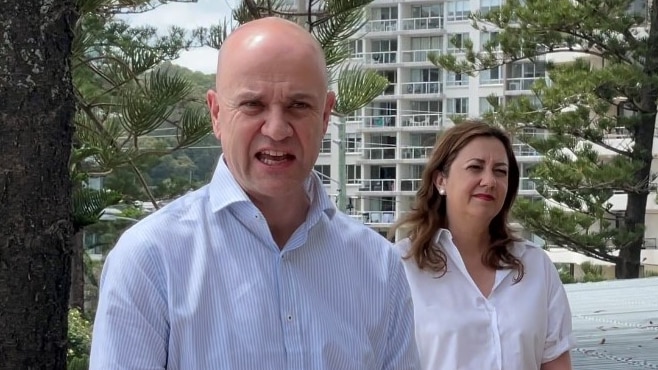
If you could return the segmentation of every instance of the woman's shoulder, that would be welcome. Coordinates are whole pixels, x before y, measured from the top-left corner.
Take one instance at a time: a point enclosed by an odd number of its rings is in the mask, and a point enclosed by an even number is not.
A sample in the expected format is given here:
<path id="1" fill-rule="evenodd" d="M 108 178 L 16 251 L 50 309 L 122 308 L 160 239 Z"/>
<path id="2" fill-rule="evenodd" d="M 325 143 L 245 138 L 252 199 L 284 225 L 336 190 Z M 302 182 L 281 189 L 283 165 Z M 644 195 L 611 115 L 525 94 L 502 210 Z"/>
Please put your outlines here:
<path id="1" fill-rule="evenodd" d="M 545 269 L 553 266 L 553 262 L 544 248 L 540 245 L 528 240 L 522 239 L 514 242 L 511 250 L 512 254 L 520 260 L 526 267 L 531 266 L 532 269 L 542 268 Z"/>

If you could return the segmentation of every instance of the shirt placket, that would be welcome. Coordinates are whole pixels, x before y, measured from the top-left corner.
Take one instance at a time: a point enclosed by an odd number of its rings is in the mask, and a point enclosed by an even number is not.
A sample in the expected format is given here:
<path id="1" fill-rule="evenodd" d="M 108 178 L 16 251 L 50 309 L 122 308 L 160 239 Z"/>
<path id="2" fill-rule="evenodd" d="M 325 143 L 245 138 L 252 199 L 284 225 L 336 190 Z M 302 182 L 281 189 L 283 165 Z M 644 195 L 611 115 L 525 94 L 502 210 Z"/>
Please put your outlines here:
<path id="1" fill-rule="evenodd" d="M 280 296 L 280 312 L 286 353 L 287 369 L 292 370 L 299 370 L 303 369 L 303 356 L 300 321 L 301 320 L 299 306 L 297 299 L 292 253 L 284 251 L 279 256 L 279 266 L 280 272 L 279 276 Z"/>

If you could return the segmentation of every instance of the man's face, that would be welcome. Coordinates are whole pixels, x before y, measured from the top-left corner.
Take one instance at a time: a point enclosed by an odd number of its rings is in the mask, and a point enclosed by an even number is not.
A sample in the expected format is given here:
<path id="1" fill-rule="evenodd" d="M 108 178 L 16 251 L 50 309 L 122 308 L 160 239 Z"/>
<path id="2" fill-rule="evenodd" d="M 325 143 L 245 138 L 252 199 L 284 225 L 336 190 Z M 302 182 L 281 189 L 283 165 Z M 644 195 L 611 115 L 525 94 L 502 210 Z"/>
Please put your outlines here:
<path id="1" fill-rule="evenodd" d="M 218 81 L 217 91 L 214 95 L 209 93 L 208 100 L 213 120 L 214 133 L 221 142 L 226 163 L 238 182 L 249 196 L 257 199 L 280 198 L 300 191 L 318 156 L 321 144 L 335 99 L 333 93 L 328 93 L 323 70 L 316 63 L 311 49 L 301 46 L 286 48 L 270 48 L 259 53 L 257 45 L 253 50 L 242 49 L 223 57 L 221 69 L 223 74 Z"/>

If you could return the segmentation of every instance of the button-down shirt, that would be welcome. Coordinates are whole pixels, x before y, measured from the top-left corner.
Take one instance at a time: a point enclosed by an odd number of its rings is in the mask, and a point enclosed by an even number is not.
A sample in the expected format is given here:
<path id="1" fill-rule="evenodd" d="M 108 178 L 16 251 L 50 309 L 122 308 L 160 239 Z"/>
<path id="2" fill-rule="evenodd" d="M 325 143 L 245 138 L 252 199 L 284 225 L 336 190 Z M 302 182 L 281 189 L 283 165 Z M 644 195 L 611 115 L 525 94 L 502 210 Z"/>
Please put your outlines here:
<path id="1" fill-rule="evenodd" d="M 525 274 L 520 282 L 514 284 L 515 271 L 508 269 L 496 271 L 493 289 L 488 297 L 483 296 L 469 274 L 448 230 L 441 229 L 434 240 L 447 255 L 447 272 L 439 278 L 437 273 L 420 270 L 412 258 L 403 260 L 414 300 L 416 335 L 423 370 L 539 370 L 541 364 L 552 360 L 574 347 L 575 341 L 572 332 L 570 307 L 558 273 L 547 254 L 540 248 L 529 242 L 516 242 L 509 251 L 524 264 Z M 405 239 L 398 244 L 401 254 L 406 255 L 410 246 L 410 241 Z"/>
<path id="2" fill-rule="evenodd" d="M 316 175 L 311 175 L 305 184 L 311 204 L 306 221 L 299 227 L 281 250 L 274 241 L 265 219 L 232 177 L 222 158 L 209 185 L 178 199 L 140 222 L 124 233 L 106 260 L 102 275 L 99 301 L 92 339 L 91 369 L 182 369 L 186 370 L 323 369 L 339 370 L 388 369 L 419 369 L 418 354 L 414 340 L 413 311 L 409 289 L 399 255 L 386 239 L 336 210 Z"/>

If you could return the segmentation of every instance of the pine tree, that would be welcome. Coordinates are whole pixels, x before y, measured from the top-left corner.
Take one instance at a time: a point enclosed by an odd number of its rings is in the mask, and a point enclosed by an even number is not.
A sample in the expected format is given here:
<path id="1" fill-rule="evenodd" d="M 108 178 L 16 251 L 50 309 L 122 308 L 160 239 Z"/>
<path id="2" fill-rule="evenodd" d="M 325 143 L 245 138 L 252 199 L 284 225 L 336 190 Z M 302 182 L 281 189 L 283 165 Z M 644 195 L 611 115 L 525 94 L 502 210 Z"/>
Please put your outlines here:
<path id="1" fill-rule="evenodd" d="M 523 61 L 545 64 L 549 80 L 538 80 L 532 87 L 533 96 L 520 99 L 508 99 L 500 106 L 495 99 L 490 99 L 495 111 L 484 118 L 504 127 L 545 156 L 532 174 L 542 199 L 519 199 L 513 213 L 526 229 L 539 235 L 551 244 L 570 249 L 598 259 L 615 263 L 617 278 L 635 278 L 639 276 L 641 250 L 643 246 L 645 217 L 648 194 L 655 189 L 655 175 L 651 171 L 653 145 L 656 141 L 656 102 L 658 98 L 658 30 L 649 26 L 658 20 L 657 3 L 652 1 L 648 12 L 643 1 L 619 0 L 508 0 L 500 7 L 472 15 L 473 26 L 484 32 L 500 31 L 479 50 L 474 50 L 472 42 L 466 42 L 464 58 L 457 58 L 453 55 L 434 55 L 430 58 L 435 64 L 449 70 L 473 75 L 500 65 L 510 70 L 513 65 Z M 619 215 L 611 211 L 610 198 L 619 191 L 627 195 L 626 211 Z M 543 129 L 548 135 L 527 135 L 527 128 Z M 608 151 L 613 156 L 601 156 L 601 151 Z M 613 138 L 620 133 L 624 134 L 622 139 Z"/>

